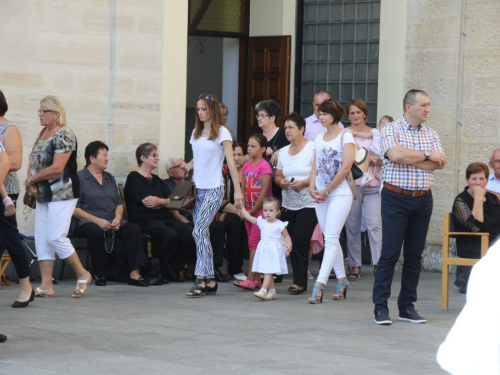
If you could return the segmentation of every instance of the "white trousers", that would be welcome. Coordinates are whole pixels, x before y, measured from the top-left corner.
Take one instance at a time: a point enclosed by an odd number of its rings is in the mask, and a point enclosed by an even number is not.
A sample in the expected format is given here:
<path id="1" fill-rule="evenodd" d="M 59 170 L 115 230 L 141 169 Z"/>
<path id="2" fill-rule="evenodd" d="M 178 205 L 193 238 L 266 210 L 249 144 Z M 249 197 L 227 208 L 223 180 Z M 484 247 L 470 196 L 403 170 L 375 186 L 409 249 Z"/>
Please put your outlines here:
<path id="1" fill-rule="evenodd" d="M 318 282 L 326 285 L 329 277 L 330 271 L 334 268 L 337 278 L 342 278 L 346 276 L 345 271 L 342 251 L 339 240 L 341 232 L 352 204 L 353 199 L 352 195 L 344 195 L 338 196 L 332 195 L 323 203 L 319 203 L 315 205 L 316 213 L 320 227 L 324 235 L 325 241 L 323 260 L 321 266 L 317 280 Z"/>
<path id="2" fill-rule="evenodd" d="M 77 203 L 77 199 L 62 201 L 36 204 L 35 227 L 35 239 L 36 251 L 38 256 L 38 260 L 55 260 L 55 253 L 61 259 L 65 259 L 72 255 L 75 250 L 71 242 L 67 237 L 73 213 Z"/>

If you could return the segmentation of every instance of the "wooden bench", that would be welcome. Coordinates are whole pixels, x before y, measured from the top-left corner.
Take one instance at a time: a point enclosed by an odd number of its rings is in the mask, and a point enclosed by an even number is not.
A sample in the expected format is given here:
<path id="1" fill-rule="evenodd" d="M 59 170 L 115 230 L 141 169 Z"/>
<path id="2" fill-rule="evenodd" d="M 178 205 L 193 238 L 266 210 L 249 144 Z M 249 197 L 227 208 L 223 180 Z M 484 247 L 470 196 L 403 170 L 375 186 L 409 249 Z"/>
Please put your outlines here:
<path id="1" fill-rule="evenodd" d="M 8 287 L 10 284 L 10 280 L 9 276 L 5 273 L 7 267 L 11 260 L 11 258 L 9 254 L 6 253 L 1 255 L 0 262 L 0 288 L 2 279 Z"/>
<path id="2" fill-rule="evenodd" d="M 449 266 L 453 265 L 458 266 L 472 266 L 479 261 L 479 259 L 459 258 L 453 258 L 449 256 L 450 239 L 459 236 L 477 236 L 481 237 L 481 259 L 486 253 L 489 246 L 489 233 L 481 232 L 455 232 L 453 224 L 452 215 L 449 211 L 444 213 L 443 228 L 443 240 L 442 263 L 442 310 L 448 310 L 449 284 Z"/>

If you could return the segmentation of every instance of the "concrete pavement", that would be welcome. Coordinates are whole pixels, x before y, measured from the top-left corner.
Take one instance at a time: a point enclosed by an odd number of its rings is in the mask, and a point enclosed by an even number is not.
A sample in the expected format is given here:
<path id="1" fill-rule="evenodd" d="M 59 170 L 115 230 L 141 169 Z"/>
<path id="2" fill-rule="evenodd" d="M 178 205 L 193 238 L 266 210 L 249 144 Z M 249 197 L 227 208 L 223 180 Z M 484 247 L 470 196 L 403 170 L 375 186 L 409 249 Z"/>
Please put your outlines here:
<path id="1" fill-rule="evenodd" d="M 337 282 L 328 283 L 323 305 L 310 305 L 307 301 L 309 294 L 294 296 L 285 293 L 292 281 L 288 274 L 282 284 L 277 284 L 278 297 L 276 301 L 261 301 L 248 292 L 221 282 L 217 296 L 193 299 L 183 296 L 192 283 L 172 283 L 168 285 L 142 288 L 109 282 L 107 287 L 97 287 L 93 284 L 82 299 L 69 298 L 76 281 L 66 280 L 55 286 L 56 298 L 38 298 L 25 309 L 10 308 L 17 295 L 17 285 L 0 288 L 0 332 L 8 335 L 8 341 L 0 344 L 0 374 L 197 374 L 381 374 L 443 374 L 435 360 L 438 346 L 444 339 L 465 302 L 465 296 L 460 294 L 454 286 L 450 287 L 450 310 L 442 312 L 440 308 L 441 274 L 422 272 L 416 309 L 428 321 L 425 325 L 398 321 L 396 301 L 401 273 L 397 271 L 390 303 L 392 326 L 378 326 L 374 323 L 371 296 L 373 277 L 370 267 L 364 267 L 365 276 L 350 284 L 346 301 L 331 300 Z"/>

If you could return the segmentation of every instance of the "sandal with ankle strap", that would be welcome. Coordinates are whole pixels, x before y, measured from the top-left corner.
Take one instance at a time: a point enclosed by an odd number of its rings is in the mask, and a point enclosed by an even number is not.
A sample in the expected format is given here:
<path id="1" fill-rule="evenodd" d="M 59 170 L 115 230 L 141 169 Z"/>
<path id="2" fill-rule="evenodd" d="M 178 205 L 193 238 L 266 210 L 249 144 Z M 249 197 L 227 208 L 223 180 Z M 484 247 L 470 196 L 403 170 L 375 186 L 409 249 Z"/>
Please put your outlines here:
<path id="1" fill-rule="evenodd" d="M 310 304 L 317 304 L 322 303 L 323 295 L 325 290 L 325 286 L 321 287 L 317 285 L 314 285 L 313 291 L 311 297 L 308 299 Z M 322 291 L 321 296 L 317 297 L 317 291 L 320 290 Z"/>
<path id="2" fill-rule="evenodd" d="M 347 279 L 345 282 L 341 282 L 339 281 L 337 285 L 337 290 L 335 294 L 333 296 L 333 300 L 337 300 L 346 299 L 346 296 L 349 283 Z M 343 289 L 340 288 L 343 287 Z"/>
<path id="3" fill-rule="evenodd" d="M 206 278 L 204 277 L 202 278 L 196 278 L 196 279 L 190 291 L 186 292 L 186 296 L 192 298 L 196 298 L 205 296 L 207 293 L 207 285 Z"/>
<path id="4" fill-rule="evenodd" d="M 89 277 L 86 280 L 84 279 L 77 280 L 76 287 L 75 291 L 72 293 L 71 297 L 74 298 L 78 298 L 82 297 L 84 293 L 88 290 L 89 285 L 92 279 L 92 277 L 89 273 Z M 80 284 L 86 284 L 88 288 L 84 289 L 80 288 Z"/>

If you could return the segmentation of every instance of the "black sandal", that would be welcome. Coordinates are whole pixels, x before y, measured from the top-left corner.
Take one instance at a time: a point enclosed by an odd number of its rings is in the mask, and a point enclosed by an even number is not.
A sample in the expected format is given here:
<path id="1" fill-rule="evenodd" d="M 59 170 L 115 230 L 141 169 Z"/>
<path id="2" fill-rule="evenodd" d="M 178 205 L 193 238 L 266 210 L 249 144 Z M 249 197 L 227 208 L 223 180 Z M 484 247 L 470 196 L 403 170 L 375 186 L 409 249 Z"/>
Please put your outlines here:
<path id="1" fill-rule="evenodd" d="M 360 277 L 361 271 L 361 267 L 352 267 L 352 269 L 357 269 L 360 271 L 356 272 L 351 272 L 351 273 L 348 277 L 349 281 L 354 281 L 359 279 Z"/>
<path id="2" fill-rule="evenodd" d="M 186 292 L 186 296 L 193 298 L 201 297 L 205 296 L 207 292 L 206 284 L 206 280 L 203 276 L 203 278 L 196 278 L 195 282 L 189 292 Z"/>

